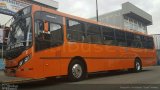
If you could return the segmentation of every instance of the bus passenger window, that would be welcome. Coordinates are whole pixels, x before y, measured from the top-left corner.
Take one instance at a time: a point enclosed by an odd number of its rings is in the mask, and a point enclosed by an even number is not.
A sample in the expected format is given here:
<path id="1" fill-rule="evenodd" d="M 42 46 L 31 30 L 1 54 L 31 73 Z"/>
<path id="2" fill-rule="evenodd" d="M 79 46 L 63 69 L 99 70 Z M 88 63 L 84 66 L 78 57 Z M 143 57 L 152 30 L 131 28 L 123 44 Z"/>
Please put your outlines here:
<path id="1" fill-rule="evenodd" d="M 69 18 L 66 23 L 67 23 L 67 38 L 69 41 L 78 42 L 84 42 L 85 36 L 85 32 L 84 23 L 80 21 L 73 20 L 69 20 Z"/>
<path id="2" fill-rule="evenodd" d="M 152 37 L 147 37 L 147 42 L 146 40 L 147 44 L 146 48 L 149 49 L 153 49 L 154 47 L 154 42 Z"/>
<path id="3" fill-rule="evenodd" d="M 118 47 L 119 46 L 127 46 L 126 35 L 124 31 L 116 30 L 115 31 L 116 39 Z"/>
<path id="4" fill-rule="evenodd" d="M 92 24 L 89 24 L 88 22 L 87 27 L 87 37 L 88 43 L 99 44 L 103 43 L 102 42 L 102 40 L 101 33 L 100 26 Z"/>
<path id="5" fill-rule="evenodd" d="M 51 46 L 54 46 L 59 45 L 63 43 L 63 36 L 62 29 L 61 25 L 53 23 L 50 23 L 49 27 L 50 37 L 51 41 L 50 39 L 51 43 L 50 42 Z"/>
<path id="6" fill-rule="evenodd" d="M 147 37 L 142 35 L 141 36 L 142 48 L 147 48 L 147 44 L 148 46 L 147 41 Z"/>
<path id="7" fill-rule="evenodd" d="M 142 48 L 142 45 L 141 36 L 137 34 L 135 34 L 134 37 L 134 47 L 137 48 Z"/>
<path id="8" fill-rule="evenodd" d="M 107 45 L 116 45 L 114 31 L 114 29 L 106 27 L 102 27 L 103 37 L 103 43 Z"/>
<path id="9" fill-rule="evenodd" d="M 127 43 L 127 47 L 134 47 L 134 34 L 132 33 L 126 32 L 126 37 Z"/>

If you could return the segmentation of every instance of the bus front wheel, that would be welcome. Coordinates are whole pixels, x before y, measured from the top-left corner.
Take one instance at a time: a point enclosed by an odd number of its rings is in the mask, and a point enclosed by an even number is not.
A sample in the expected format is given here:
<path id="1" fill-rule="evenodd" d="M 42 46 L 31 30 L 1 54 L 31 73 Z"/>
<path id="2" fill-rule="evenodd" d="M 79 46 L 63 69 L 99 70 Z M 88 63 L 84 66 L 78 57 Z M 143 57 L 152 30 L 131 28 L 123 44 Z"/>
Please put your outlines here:
<path id="1" fill-rule="evenodd" d="M 75 82 L 78 81 L 85 79 L 86 75 L 86 72 L 84 63 L 79 60 L 74 60 L 70 63 L 69 68 L 68 77 L 69 81 Z"/>

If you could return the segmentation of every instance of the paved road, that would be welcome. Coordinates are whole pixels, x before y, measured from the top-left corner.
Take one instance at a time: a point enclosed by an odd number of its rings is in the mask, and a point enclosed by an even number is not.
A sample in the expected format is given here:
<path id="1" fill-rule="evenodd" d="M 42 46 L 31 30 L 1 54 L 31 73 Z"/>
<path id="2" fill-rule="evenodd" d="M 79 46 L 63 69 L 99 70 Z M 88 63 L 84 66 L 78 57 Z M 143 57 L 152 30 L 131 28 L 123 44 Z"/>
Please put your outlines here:
<path id="1" fill-rule="evenodd" d="M 86 85 L 86 86 L 91 87 L 94 89 L 96 88 L 94 87 L 99 87 L 99 88 L 104 89 L 100 87 L 109 87 L 108 86 L 112 87 L 116 87 L 116 84 L 118 88 L 124 90 L 129 90 L 125 88 L 131 88 L 131 87 L 126 87 L 126 85 L 136 85 L 134 88 L 136 88 L 135 90 L 142 90 L 142 88 L 145 90 L 152 90 L 150 89 L 156 90 L 160 90 L 160 66 L 152 66 L 154 67 L 150 67 L 144 68 L 142 72 L 138 73 L 130 73 L 126 71 L 112 72 L 108 72 L 104 73 L 96 74 L 89 75 L 88 79 L 84 80 L 85 81 L 75 82 L 69 82 L 65 79 L 67 78 L 54 79 L 50 79 L 42 81 L 35 82 L 18 85 L 19 89 L 26 90 L 54 90 L 52 89 L 58 90 L 58 88 L 61 88 L 61 90 L 65 89 L 66 90 L 66 88 L 72 87 L 76 86 L 82 88 L 82 87 Z M 146 85 L 143 87 L 137 87 L 137 84 L 139 86 Z M 125 85 L 124 87 L 119 87 L 122 86 Z M 147 86 L 150 85 L 149 87 Z M 107 90 L 107 88 L 105 89 L 106 90 Z M 134 90 L 133 88 L 132 86 L 132 88 Z M 79 89 L 81 90 L 83 89 Z M 137 89 L 138 88 L 140 89 Z"/>

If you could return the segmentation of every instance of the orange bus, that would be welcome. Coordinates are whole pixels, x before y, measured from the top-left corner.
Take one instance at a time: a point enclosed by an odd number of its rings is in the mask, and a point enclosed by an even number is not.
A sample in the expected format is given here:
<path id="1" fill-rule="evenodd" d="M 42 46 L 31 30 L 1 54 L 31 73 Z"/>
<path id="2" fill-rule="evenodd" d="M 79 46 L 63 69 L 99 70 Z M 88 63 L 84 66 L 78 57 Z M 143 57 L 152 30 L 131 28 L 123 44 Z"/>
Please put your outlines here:
<path id="1" fill-rule="evenodd" d="M 139 33 L 135 33 L 123 30 L 121 30 L 118 28 L 96 22 L 96 21 L 89 20 L 69 15 L 49 8 L 33 5 L 20 10 L 17 14 L 14 15 L 14 21 L 11 25 L 11 30 L 8 38 L 6 54 L 5 55 L 5 61 L 6 65 L 5 70 L 6 75 L 11 76 L 27 78 L 32 78 L 36 79 L 40 78 L 62 76 L 68 76 L 69 80 L 74 81 L 78 81 L 84 79 L 88 73 L 105 71 L 112 70 L 119 70 L 128 69 L 137 72 L 141 72 L 142 68 L 148 66 L 155 65 L 156 61 L 156 54 L 152 37 L 144 34 Z"/>

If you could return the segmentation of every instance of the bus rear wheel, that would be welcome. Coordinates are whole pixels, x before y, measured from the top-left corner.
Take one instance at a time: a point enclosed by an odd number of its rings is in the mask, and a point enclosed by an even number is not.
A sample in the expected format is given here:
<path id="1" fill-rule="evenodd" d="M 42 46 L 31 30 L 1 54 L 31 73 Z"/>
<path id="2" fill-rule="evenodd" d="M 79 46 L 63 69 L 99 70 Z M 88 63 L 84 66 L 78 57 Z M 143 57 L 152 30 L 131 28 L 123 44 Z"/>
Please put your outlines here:
<path id="1" fill-rule="evenodd" d="M 76 81 L 80 81 L 84 79 L 85 79 L 86 75 L 86 71 L 85 66 L 80 60 L 74 60 L 70 63 L 69 68 L 68 77 L 69 81 L 76 82 Z"/>
<path id="2" fill-rule="evenodd" d="M 142 70 L 142 65 L 140 60 L 138 59 L 136 59 L 134 63 L 134 68 L 131 68 L 127 70 L 130 72 L 141 72 Z"/>
<path id="3" fill-rule="evenodd" d="M 135 64 L 134 68 L 135 66 L 134 71 L 137 72 L 141 72 L 142 70 L 142 65 L 140 60 L 136 60 L 135 63 Z"/>

